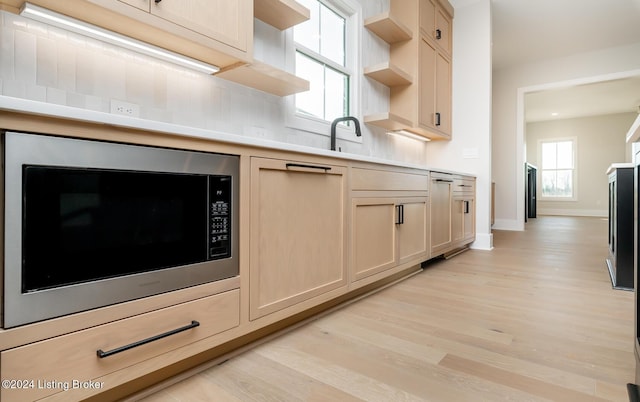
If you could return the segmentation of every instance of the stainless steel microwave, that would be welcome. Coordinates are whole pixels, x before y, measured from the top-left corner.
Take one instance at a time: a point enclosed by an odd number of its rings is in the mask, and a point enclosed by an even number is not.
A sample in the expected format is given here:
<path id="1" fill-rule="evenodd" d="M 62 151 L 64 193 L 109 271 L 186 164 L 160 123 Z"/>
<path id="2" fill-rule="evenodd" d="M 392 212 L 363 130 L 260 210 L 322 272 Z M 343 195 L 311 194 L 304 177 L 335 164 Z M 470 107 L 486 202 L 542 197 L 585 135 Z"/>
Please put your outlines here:
<path id="1" fill-rule="evenodd" d="M 238 275 L 238 180 L 239 158 L 235 156 L 13 132 L 6 132 L 3 137 L 4 203 L 4 229 L 3 326 L 7 328 L 214 281 Z"/>

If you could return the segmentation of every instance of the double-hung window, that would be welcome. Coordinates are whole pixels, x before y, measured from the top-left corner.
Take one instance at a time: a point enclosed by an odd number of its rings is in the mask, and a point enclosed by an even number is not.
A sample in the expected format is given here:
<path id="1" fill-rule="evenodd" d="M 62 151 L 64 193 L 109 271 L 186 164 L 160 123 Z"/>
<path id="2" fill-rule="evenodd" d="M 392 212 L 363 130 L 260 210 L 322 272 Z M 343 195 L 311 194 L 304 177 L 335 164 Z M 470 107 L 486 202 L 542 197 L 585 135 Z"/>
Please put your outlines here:
<path id="1" fill-rule="evenodd" d="M 541 195 L 543 198 L 560 200 L 576 200 L 576 168 L 575 164 L 576 156 L 576 138 L 572 139 L 544 140 L 540 141 L 541 171 Z"/>
<path id="2" fill-rule="evenodd" d="M 310 81 L 310 90 L 293 96 L 290 102 L 290 126 L 308 131 L 328 134 L 327 123 L 338 117 L 356 115 L 356 92 L 357 84 L 354 71 L 357 71 L 357 28 L 358 5 L 352 0 L 296 0 L 310 10 L 310 19 L 294 27 L 291 34 L 291 46 L 289 46 L 289 59 L 293 60 L 295 75 Z"/>

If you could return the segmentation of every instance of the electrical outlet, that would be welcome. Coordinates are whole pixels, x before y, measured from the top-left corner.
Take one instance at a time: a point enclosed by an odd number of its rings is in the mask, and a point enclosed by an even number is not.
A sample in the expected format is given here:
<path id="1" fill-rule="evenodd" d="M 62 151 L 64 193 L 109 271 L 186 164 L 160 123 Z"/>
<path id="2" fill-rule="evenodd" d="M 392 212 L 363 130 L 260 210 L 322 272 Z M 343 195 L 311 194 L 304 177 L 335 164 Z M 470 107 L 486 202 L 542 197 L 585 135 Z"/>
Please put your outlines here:
<path id="1" fill-rule="evenodd" d="M 132 103 L 122 101 L 118 100 L 112 99 L 110 103 L 110 113 L 115 114 L 131 117 L 139 117 L 140 109 L 139 105 Z"/>

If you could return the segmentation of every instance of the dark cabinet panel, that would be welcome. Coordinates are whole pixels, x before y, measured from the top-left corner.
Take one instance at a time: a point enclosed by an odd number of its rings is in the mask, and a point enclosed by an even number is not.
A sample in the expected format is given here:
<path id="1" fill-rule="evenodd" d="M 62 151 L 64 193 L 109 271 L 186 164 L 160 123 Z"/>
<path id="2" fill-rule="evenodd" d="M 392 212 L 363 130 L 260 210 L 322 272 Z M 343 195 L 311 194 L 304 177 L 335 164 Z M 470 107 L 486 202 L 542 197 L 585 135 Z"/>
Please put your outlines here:
<path id="1" fill-rule="evenodd" d="M 633 209 L 634 193 L 633 168 L 628 167 L 614 169 L 609 175 L 609 228 L 608 232 L 609 254 L 607 262 L 613 286 L 617 289 L 634 289 L 634 281 L 633 257 L 634 249 Z"/>

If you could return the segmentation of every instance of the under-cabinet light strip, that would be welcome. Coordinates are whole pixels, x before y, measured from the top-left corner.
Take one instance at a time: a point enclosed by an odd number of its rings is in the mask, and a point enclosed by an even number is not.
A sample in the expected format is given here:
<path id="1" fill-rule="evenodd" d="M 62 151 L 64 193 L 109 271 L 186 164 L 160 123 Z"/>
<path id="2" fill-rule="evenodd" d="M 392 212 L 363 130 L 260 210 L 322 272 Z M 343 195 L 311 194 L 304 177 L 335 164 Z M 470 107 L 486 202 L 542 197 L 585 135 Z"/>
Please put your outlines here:
<path id="1" fill-rule="evenodd" d="M 430 141 L 430 139 L 407 131 L 405 130 L 397 130 L 393 131 L 389 131 L 388 134 L 405 137 L 405 138 L 409 138 L 420 141 L 426 142 Z"/>
<path id="2" fill-rule="evenodd" d="M 219 71 L 218 67 L 184 56 L 163 49 L 98 27 L 52 11 L 29 3 L 25 3 L 19 14 L 25 17 L 52 25 L 103 41 L 165 61 L 208 74 L 212 74 Z"/>

